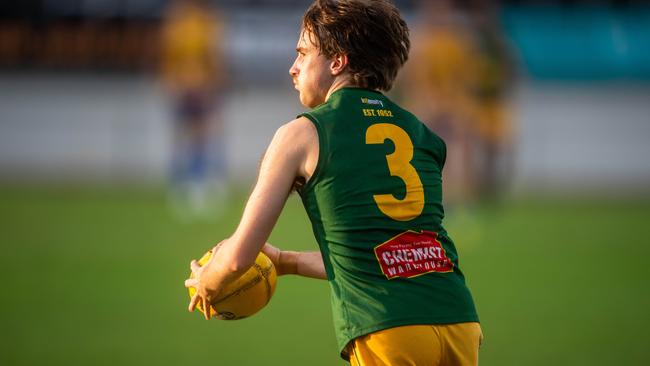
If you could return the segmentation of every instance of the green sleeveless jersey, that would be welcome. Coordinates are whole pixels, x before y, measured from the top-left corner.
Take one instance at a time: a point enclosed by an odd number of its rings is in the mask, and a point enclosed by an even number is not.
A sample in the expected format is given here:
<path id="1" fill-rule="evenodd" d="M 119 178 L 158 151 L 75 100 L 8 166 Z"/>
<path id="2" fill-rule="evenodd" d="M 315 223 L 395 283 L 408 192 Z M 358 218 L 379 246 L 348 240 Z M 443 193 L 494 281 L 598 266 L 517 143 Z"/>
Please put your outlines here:
<path id="1" fill-rule="evenodd" d="M 311 179 L 298 190 L 313 227 L 322 255 L 331 290 L 331 298 L 335 328 L 339 348 L 343 353 L 348 342 L 357 337 L 376 331 L 397 326 L 419 324 L 440 324 L 479 321 L 474 304 L 458 264 L 457 250 L 442 225 L 443 215 L 441 173 L 446 155 L 445 143 L 415 117 L 392 102 L 381 93 L 359 88 L 343 88 L 334 92 L 327 102 L 302 115 L 311 120 L 317 129 L 319 141 L 319 156 L 317 166 Z"/>

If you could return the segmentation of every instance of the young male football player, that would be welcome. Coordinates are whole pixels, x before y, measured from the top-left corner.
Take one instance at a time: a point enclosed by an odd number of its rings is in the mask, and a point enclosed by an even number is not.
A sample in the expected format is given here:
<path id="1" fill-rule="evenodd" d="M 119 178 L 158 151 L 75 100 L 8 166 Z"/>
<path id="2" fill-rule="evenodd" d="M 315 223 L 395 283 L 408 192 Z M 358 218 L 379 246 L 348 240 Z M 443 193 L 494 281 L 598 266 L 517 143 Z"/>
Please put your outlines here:
<path id="1" fill-rule="evenodd" d="M 390 89 L 397 72 L 407 59 L 410 46 L 407 26 L 396 8 L 386 0 L 320 0 L 311 5 L 304 16 L 297 48 L 298 55 L 290 71 L 302 104 L 312 109 L 278 129 L 264 156 L 258 179 L 235 233 L 216 247 L 212 259 L 202 267 L 195 261 L 190 264 L 195 277 L 184 284 L 197 290 L 189 305 L 190 312 L 201 302 L 204 309 L 218 296 L 222 287 L 242 274 L 252 265 L 259 251 L 263 250 L 276 264 L 279 274 L 295 274 L 329 280 L 336 335 L 341 355 L 355 365 L 477 365 L 481 332 L 472 298 L 459 268 L 456 249 L 442 225 L 441 171 L 446 157 L 445 143 L 411 114 L 398 106 L 381 93 Z M 265 243 L 290 193 L 295 186 L 302 199 L 321 251 L 304 253 L 282 251 Z"/>

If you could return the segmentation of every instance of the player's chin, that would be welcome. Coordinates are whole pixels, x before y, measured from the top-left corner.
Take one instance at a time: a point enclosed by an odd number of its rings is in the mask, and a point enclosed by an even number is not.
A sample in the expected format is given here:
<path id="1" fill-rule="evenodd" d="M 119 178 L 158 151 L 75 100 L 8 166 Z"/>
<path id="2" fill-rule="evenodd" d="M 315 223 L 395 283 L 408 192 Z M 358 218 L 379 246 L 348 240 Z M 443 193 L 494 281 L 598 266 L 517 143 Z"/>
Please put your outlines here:
<path id="1" fill-rule="evenodd" d="M 318 96 L 312 93 L 306 93 L 301 91 L 300 94 L 299 98 L 301 103 L 304 107 L 310 108 L 314 108 L 318 106 L 324 102 L 325 101 L 321 99 L 323 98 L 318 98 Z"/>
<path id="2" fill-rule="evenodd" d="M 305 94 L 301 92 L 299 96 L 300 103 L 305 107 L 310 108 L 314 107 L 313 106 L 310 100 Z"/>

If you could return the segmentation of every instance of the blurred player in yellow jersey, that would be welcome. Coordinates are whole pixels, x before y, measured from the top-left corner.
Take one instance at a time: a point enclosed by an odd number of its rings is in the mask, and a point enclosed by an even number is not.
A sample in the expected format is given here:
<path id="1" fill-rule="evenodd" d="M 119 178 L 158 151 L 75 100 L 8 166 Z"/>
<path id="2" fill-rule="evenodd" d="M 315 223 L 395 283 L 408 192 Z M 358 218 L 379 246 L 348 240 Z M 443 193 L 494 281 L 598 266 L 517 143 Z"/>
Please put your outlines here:
<path id="1" fill-rule="evenodd" d="M 447 203 L 452 205 L 480 199 L 494 199 L 505 189 L 512 170 L 512 142 L 513 130 L 507 102 L 507 96 L 512 82 L 513 68 L 508 48 L 499 29 L 496 4 L 489 0 L 474 0 L 469 2 L 468 7 L 460 9 L 452 0 L 434 0 L 423 3 L 419 27 L 415 29 L 413 56 L 405 74 L 404 97 L 410 107 L 419 114 L 432 130 L 440 134 L 447 142 L 449 164 L 444 174 L 444 186 Z"/>
<path id="2" fill-rule="evenodd" d="M 472 152 L 472 144 L 474 131 L 475 103 L 473 98 L 472 45 L 471 30 L 467 21 L 456 8 L 452 0 L 434 0 L 423 2 L 420 13 L 422 17 L 413 32 L 413 53 L 405 72 L 402 91 L 406 106 L 413 110 L 429 127 L 446 141 L 448 150 L 446 168 L 443 174 L 443 180 L 446 203 L 452 205 L 465 203 L 474 197 L 476 180 Z"/>
<path id="3" fill-rule="evenodd" d="M 515 73 L 511 51 L 501 30 L 498 18 L 498 8 L 493 0 L 474 0 L 471 9 L 471 16 L 473 27 L 474 48 L 473 65 L 473 95 L 475 103 L 475 119 L 478 139 L 476 146 L 477 172 L 480 198 L 491 201 L 497 200 L 509 187 L 509 181 L 512 177 L 514 161 L 514 128 L 511 107 L 509 99 Z"/>
<path id="4" fill-rule="evenodd" d="M 191 214 L 209 214 L 218 202 L 209 202 L 223 196 L 225 187 L 225 165 L 222 122 L 217 113 L 224 82 L 224 67 L 220 40 L 223 36 L 223 28 L 215 10 L 203 0 L 177 0 L 170 5 L 163 23 L 161 42 L 161 70 L 164 84 L 172 100 L 175 123 L 174 128 L 175 134 L 172 167 L 172 201 L 175 207 Z"/>

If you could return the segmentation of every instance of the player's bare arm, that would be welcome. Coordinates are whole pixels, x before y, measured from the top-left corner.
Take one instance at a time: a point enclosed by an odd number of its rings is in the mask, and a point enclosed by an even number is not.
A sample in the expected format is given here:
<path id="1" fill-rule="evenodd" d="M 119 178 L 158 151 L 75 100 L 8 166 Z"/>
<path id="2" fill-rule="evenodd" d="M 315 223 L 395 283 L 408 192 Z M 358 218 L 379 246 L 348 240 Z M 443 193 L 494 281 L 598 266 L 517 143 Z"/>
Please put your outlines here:
<path id="1" fill-rule="evenodd" d="M 267 243 L 261 250 L 272 260 L 276 268 L 278 275 L 298 275 L 311 278 L 320 279 L 327 279 L 327 277 L 321 253 L 318 251 L 303 252 L 289 251 L 283 251 Z"/>
<path id="2" fill-rule="evenodd" d="M 248 270 L 254 262 L 256 257 L 266 242 L 280 214 L 297 177 L 308 181 L 315 168 L 318 158 L 318 139 L 316 130 L 308 119 L 301 117 L 279 128 L 267 150 L 261 164 L 258 180 L 245 208 L 240 224 L 232 236 L 221 243 L 208 263 L 201 268 L 194 260 L 191 266 L 195 278 L 185 281 L 185 287 L 194 287 L 197 291 L 189 303 L 189 310 L 193 311 L 200 300 L 204 309 L 208 309 L 210 301 L 217 296 L 224 285 L 236 279 Z M 318 268 L 318 264 L 312 264 L 313 258 L 307 256 L 301 268 L 307 265 Z M 205 312 L 206 319 L 210 319 L 210 312 Z M 306 273 L 315 273 L 313 269 Z"/>

